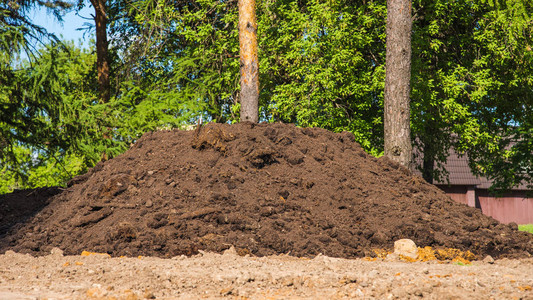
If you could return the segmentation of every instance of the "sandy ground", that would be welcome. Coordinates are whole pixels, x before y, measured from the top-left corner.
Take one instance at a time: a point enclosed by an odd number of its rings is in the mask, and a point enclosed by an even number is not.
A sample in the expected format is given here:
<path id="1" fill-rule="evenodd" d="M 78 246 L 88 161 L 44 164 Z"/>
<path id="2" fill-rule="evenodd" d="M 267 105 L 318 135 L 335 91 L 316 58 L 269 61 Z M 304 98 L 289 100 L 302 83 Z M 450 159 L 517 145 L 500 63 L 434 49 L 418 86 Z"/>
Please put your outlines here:
<path id="1" fill-rule="evenodd" d="M 59 249 L 54 249 L 49 256 L 34 257 L 9 251 L 0 256 L 0 299 L 217 299 L 221 298 L 236 299 L 409 299 L 413 298 L 438 299 L 533 299 L 533 259 L 511 260 L 498 260 L 493 263 L 475 262 L 471 265 L 431 262 L 370 261 L 363 259 L 351 260 L 327 257 L 320 255 L 313 259 L 296 258 L 291 256 L 241 257 L 230 251 L 223 254 L 203 253 L 193 257 L 178 257 L 167 259 L 148 257 L 126 258 L 112 258 L 106 255 L 64 256 Z"/>

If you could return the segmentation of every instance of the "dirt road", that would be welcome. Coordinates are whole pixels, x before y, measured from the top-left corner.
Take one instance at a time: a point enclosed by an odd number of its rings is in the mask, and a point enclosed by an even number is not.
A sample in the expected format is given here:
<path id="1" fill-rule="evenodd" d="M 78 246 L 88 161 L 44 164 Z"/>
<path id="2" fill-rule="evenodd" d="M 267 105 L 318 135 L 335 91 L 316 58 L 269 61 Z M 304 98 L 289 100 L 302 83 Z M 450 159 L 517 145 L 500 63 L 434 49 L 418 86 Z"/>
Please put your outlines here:
<path id="1" fill-rule="evenodd" d="M 223 254 L 203 253 L 193 257 L 178 257 L 167 259 L 149 257 L 127 258 L 112 258 L 106 255 L 64 256 L 58 248 L 50 255 L 41 257 L 19 254 L 9 251 L 4 255 L 0 255 L 0 299 L 217 299 L 221 298 L 234 299 L 407 299 L 423 297 L 427 299 L 533 299 L 533 259 L 511 260 L 497 260 L 492 264 L 485 262 L 476 262 L 468 266 L 449 263 L 443 264 L 435 261 L 410 263 L 404 262 L 369 261 L 364 259 L 351 260 L 321 256 L 311 259 L 296 258 L 291 256 L 241 257 L 230 251 Z"/>

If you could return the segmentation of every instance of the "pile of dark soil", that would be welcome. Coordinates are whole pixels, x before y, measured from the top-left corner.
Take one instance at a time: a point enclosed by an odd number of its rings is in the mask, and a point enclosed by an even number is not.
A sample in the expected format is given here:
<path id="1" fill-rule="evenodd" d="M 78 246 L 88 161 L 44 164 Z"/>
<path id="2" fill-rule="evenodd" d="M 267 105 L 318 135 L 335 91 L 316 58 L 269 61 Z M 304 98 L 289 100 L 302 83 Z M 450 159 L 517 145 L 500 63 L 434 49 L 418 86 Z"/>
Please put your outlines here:
<path id="1" fill-rule="evenodd" d="M 371 255 L 374 248 L 392 248 L 395 240 L 408 237 L 421 246 L 469 250 L 480 257 L 489 254 L 495 257 L 524 257 L 533 253 L 533 235 L 517 231 L 516 226 L 504 225 L 474 209 L 455 202 L 438 189 L 387 159 L 377 159 L 366 154 L 348 132 L 337 134 L 316 128 L 300 128 L 285 124 L 244 124 L 209 124 L 192 131 L 162 131 L 145 134 L 129 151 L 114 159 L 101 163 L 84 175 L 73 179 L 69 188 L 52 198 L 49 204 L 27 222 L 11 227 L 0 241 L 0 251 L 9 249 L 35 254 L 47 254 L 52 247 L 60 247 L 67 254 L 78 254 L 83 250 L 130 256 L 145 255 L 165 257 L 196 254 L 198 250 L 221 251 L 234 245 L 241 254 L 249 253 L 260 256 L 283 253 L 299 256 L 312 256 L 322 253 L 329 256 L 350 258 Z"/>
<path id="2" fill-rule="evenodd" d="M 20 226 L 29 220 L 42 209 L 48 205 L 51 198 L 61 192 L 61 189 L 56 187 L 52 187 L 48 188 L 41 188 L 30 190 L 17 190 L 10 194 L 0 195 L 0 239 L 14 226 Z"/>

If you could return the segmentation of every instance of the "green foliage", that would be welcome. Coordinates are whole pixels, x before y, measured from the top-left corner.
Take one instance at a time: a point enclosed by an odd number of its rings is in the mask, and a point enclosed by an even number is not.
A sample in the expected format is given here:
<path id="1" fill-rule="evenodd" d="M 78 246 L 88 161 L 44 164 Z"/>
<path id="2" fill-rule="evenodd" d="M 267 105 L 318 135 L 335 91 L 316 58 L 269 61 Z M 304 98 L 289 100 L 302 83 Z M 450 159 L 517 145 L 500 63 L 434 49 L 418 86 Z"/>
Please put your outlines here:
<path id="1" fill-rule="evenodd" d="M 205 121 L 236 122 L 239 118 L 239 57 L 237 1 L 107 0 L 108 9 L 113 92 L 109 103 L 98 103 L 94 48 L 84 52 L 70 44 L 58 46 L 51 42 L 37 52 L 30 63 L 13 67 L 20 50 L 28 46 L 28 29 L 13 21 L 0 28 L 0 141 L 0 193 L 15 187 L 28 187 L 60 183 L 94 165 L 105 154 L 110 157 L 120 154 L 145 132 L 159 128 L 173 128 L 196 122 L 201 116 Z M 471 0 L 447 1 L 414 0 L 411 120 L 415 146 L 429 165 L 443 166 L 451 146 L 469 156 L 472 169 L 495 180 L 496 188 L 508 188 L 522 181 L 533 182 L 533 99 L 533 67 L 531 3 L 524 0 Z M 318 126 L 337 132 L 349 130 L 367 151 L 377 156 L 383 152 L 383 92 L 384 86 L 386 1 L 339 0 L 323 1 L 262 0 L 257 2 L 261 94 L 260 99 L 260 116 L 263 121 L 295 123 L 300 126 Z M 429 171 L 432 178 L 445 178 L 446 170 L 438 168 Z"/>
<path id="2" fill-rule="evenodd" d="M 52 155 L 52 159 L 47 155 L 40 154 L 38 150 L 19 146 L 12 150 L 17 160 L 17 169 L 13 170 L 6 164 L 0 171 L 0 194 L 8 193 L 15 189 L 20 189 L 62 185 L 75 175 L 80 174 L 88 170 L 83 158 L 72 154 L 62 155 L 58 153 Z"/>
<path id="3" fill-rule="evenodd" d="M 71 45 L 66 45 L 68 49 L 51 45 L 38 51 L 38 59 L 30 65 L 23 65 L 17 70 L 5 68 L 6 83 L 0 85 L 0 140 L 3 150 L 0 156 L 2 167 L 1 181 L 8 183 L 2 185 L 2 190 L 16 188 L 26 188 L 43 185 L 47 182 L 57 184 L 86 170 L 95 160 L 94 153 L 99 146 L 95 141 L 101 136 L 92 133 L 98 126 L 87 109 L 94 101 L 95 84 L 88 78 L 92 73 L 95 57 L 87 52 L 83 52 Z"/>
<path id="4" fill-rule="evenodd" d="M 44 44 L 51 40 L 55 42 L 59 41 L 55 35 L 49 33 L 43 28 L 32 23 L 28 16 L 28 14 L 32 8 L 39 7 L 45 8 L 45 10 L 55 16 L 58 21 L 62 22 L 62 15 L 72 7 L 72 4 L 66 1 L 59 0 L 43 1 L 21 0 L 15 1 L 0 1 L 0 51 L 3 58 L 9 57 L 10 61 L 24 50 L 29 58 L 33 58 L 35 44 L 40 43 Z"/>
<path id="5" fill-rule="evenodd" d="M 314 1 L 299 5 L 293 1 L 272 2 L 258 1 L 260 80 L 261 84 L 260 113 L 263 120 L 293 122 L 301 126 L 318 126 L 339 132 L 345 130 L 353 131 L 358 141 L 368 150 L 377 155 L 382 147 L 382 96 L 384 72 L 383 63 L 385 5 L 347 5 L 339 2 L 329 3 Z M 183 2 L 141 1 L 135 2 L 137 15 L 130 15 L 128 20 L 135 20 L 138 32 L 149 32 L 149 37 L 140 38 L 128 48 L 138 62 L 135 70 L 129 69 L 125 71 L 133 80 L 136 89 L 154 91 L 161 90 L 161 95 L 170 94 L 188 109 L 193 120 L 203 111 L 207 114 L 206 118 L 220 122 L 233 122 L 238 120 L 238 101 L 239 75 L 237 15 L 236 2 L 206 0 L 193 3 Z M 124 32 L 118 22 L 114 30 L 118 32 Z M 149 78 L 158 78 L 154 83 L 145 81 Z M 136 90 L 126 87 L 129 94 Z M 162 91 L 162 87 L 173 87 Z"/>
<path id="6" fill-rule="evenodd" d="M 7 170 L 8 165 L 4 164 L 3 164 L 1 169 L 0 170 L 0 195 L 3 194 L 11 192 L 15 189 L 17 188 L 17 179 L 15 174 L 13 174 Z"/>
<path id="7" fill-rule="evenodd" d="M 41 159 L 47 160 L 51 157 L 38 156 L 32 161 L 28 155 L 28 147 L 33 147 L 34 151 L 45 153 L 48 146 L 57 147 L 62 143 L 62 138 L 54 134 L 57 121 L 55 117 L 59 111 L 57 98 L 53 92 L 54 87 L 48 84 L 54 75 L 52 64 L 37 66 L 34 70 L 20 63 L 20 57 L 23 52 L 32 61 L 38 58 L 35 48 L 37 44 L 57 44 L 58 40 L 53 34 L 49 34 L 44 28 L 35 25 L 28 19 L 28 14 L 32 8 L 39 6 L 45 8 L 48 13 L 52 13 L 61 22 L 61 15 L 71 7 L 70 3 L 61 0 L 45 1 L 37 1 L 21 0 L 19 1 L 4 1 L 0 3 L 0 153 L 0 193 L 5 193 L 16 187 L 30 187 L 34 184 L 28 185 L 24 183 L 28 179 L 27 166 L 32 165 L 38 165 Z M 55 58 L 55 52 L 52 56 L 47 62 L 53 62 Z"/>
<path id="8" fill-rule="evenodd" d="M 412 94 L 412 127 L 420 153 L 436 162 L 440 167 L 446 160 L 450 146 L 469 156 L 472 169 L 476 174 L 485 175 L 496 181 L 495 188 L 509 188 L 524 180 L 532 182 L 531 170 L 532 156 L 531 148 L 532 90 L 531 67 L 532 63 L 531 42 L 531 20 L 518 31 L 508 24 L 513 21 L 520 22 L 520 18 L 511 19 L 509 10 L 499 10 L 475 1 L 438 2 L 421 0 L 413 3 L 417 18 L 414 24 Z M 442 178 L 447 174 L 441 167 L 433 170 L 433 178 Z"/>
<path id="9" fill-rule="evenodd" d="M 230 108 L 236 101 L 239 79 L 238 42 L 236 2 L 227 2 L 208 0 L 193 2 L 171 2 L 146 0 L 133 2 L 131 10 L 127 17 L 129 24 L 134 24 L 135 31 L 142 33 L 136 41 L 131 43 L 130 32 L 123 29 L 123 23 L 115 23 L 110 31 L 118 33 L 119 44 L 128 45 L 126 60 L 135 60 L 135 64 L 125 64 L 121 70 L 123 76 L 128 80 L 121 86 L 122 96 L 128 99 L 120 99 L 127 107 L 130 103 L 136 106 L 141 105 L 140 101 L 146 101 L 145 106 L 154 108 L 153 103 L 162 105 L 145 116 L 145 120 L 153 119 L 171 125 L 192 121 L 202 115 L 207 119 L 222 122 L 239 119 Z M 139 107 L 142 111 L 146 112 L 145 108 Z M 168 112 L 165 107 L 171 108 Z"/>
<path id="10" fill-rule="evenodd" d="M 385 6 L 373 3 L 345 3 L 341 1 L 325 2 L 312 0 L 303 5 L 293 1 L 272 2 L 264 1 L 260 3 L 259 25 L 261 77 L 263 97 L 268 97 L 269 106 L 267 110 L 271 115 L 271 120 L 295 123 L 300 126 L 322 127 L 337 132 L 346 130 L 353 132 L 358 142 L 368 151 L 378 156 L 382 149 L 382 128 L 384 73 Z"/>
<path id="11" fill-rule="evenodd" d="M 533 224 L 525 224 L 523 225 L 518 225 L 519 230 L 521 231 L 525 231 L 533 234 Z"/>
<path id="12" fill-rule="evenodd" d="M 500 20 L 506 23 L 509 29 L 518 33 L 531 26 L 531 19 L 533 11 L 532 8 L 531 1 L 527 0 L 482 0 L 480 4 L 487 5 L 494 10 L 500 13 Z M 513 38 L 512 34 L 510 37 Z"/>

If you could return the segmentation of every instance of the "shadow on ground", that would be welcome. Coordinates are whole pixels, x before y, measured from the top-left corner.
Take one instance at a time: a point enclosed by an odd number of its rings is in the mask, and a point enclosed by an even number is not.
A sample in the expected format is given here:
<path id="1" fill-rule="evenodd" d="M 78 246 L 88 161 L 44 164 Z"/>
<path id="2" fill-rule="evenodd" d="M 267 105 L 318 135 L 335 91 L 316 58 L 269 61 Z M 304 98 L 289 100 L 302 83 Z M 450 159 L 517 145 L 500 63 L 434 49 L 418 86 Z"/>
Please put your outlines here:
<path id="1" fill-rule="evenodd" d="M 57 187 L 45 187 L 47 188 L 42 188 L 22 190 L 17 190 L 9 194 L 0 195 L 0 249 L 2 250 L 8 245 L 5 245 L 5 238 L 7 234 L 15 232 L 20 228 L 34 216 L 50 203 L 51 198 L 61 192 L 61 188 Z"/>

